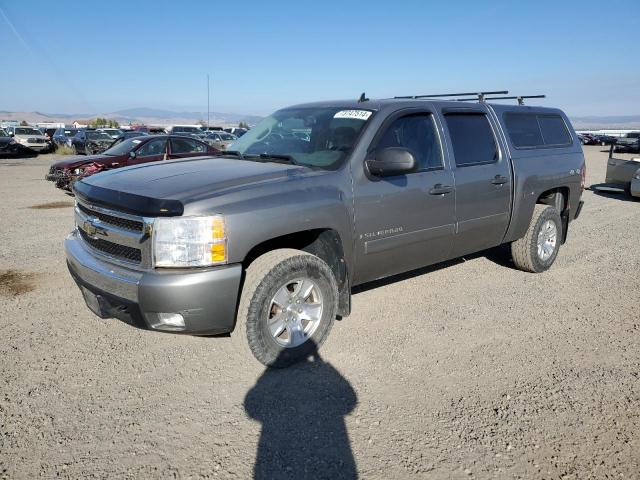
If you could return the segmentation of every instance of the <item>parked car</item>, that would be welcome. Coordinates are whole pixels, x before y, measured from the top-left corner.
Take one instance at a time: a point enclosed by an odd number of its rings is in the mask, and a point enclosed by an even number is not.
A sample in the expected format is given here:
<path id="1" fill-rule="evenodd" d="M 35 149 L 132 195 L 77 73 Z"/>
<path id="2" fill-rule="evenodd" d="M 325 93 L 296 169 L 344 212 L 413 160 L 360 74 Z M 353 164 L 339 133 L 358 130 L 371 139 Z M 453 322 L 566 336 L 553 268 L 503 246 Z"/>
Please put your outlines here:
<path id="1" fill-rule="evenodd" d="M 0 128 L 0 157 L 13 156 L 17 155 L 19 153 L 20 147 L 13 137 L 10 136 L 4 129 Z"/>
<path id="2" fill-rule="evenodd" d="M 625 134 L 623 138 L 618 138 L 614 146 L 614 151 L 622 153 L 640 153 L 640 132 L 632 132 Z"/>
<path id="3" fill-rule="evenodd" d="M 132 130 L 126 130 L 128 131 L 123 131 L 121 135 L 116 138 L 116 142 L 118 142 L 132 138 L 147 136 L 150 135 L 147 133 L 142 131 Z"/>
<path id="4" fill-rule="evenodd" d="M 239 138 L 243 136 L 249 130 L 242 128 L 237 127 L 233 127 L 231 128 L 225 128 L 224 131 L 232 134 Z"/>
<path id="5" fill-rule="evenodd" d="M 51 146 L 47 139 L 42 133 L 41 131 L 33 127 L 25 126 L 11 126 L 6 129 L 7 133 L 23 148 L 37 152 L 42 152 L 51 148 Z"/>
<path id="6" fill-rule="evenodd" d="M 76 201 L 76 228 L 64 242 L 68 264 L 89 308 L 99 316 L 124 318 L 145 329 L 203 335 L 232 332 L 232 341 L 244 342 L 260 362 L 282 368 L 304 357 L 325 340 L 337 315 L 348 316 L 351 306 L 350 293 L 353 286 L 504 244 L 509 244 L 514 265 L 525 272 L 541 272 L 550 268 L 567 236 L 569 225 L 581 212 L 585 170 L 584 154 L 566 115 L 560 109 L 413 99 L 364 100 L 300 105 L 280 110 L 264 119 L 215 160 L 195 159 L 111 171 L 75 182 Z M 308 140 L 297 138 L 291 131 L 304 125 L 311 133 Z"/>
<path id="7" fill-rule="evenodd" d="M 107 134 L 96 130 L 86 129 L 80 129 L 71 140 L 71 145 L 77 154 L 91 155 L 101 153 L 110 147 L 114 140 Z"/>
<path id="8" fill-rule="evenodd" d="M 75 136 L 79 129 L 71 128 L 59 128 L 54 132 L 53 139 L 54 143 L 59 146 L 65 145 L 71 148 L 71 139 Z"/>
<path id="9" fill-rule="evenodd" d="M 578 135 L 583 145 L 597 145 L 600 143 L 599 142 L 594 135 L 587 133 L 579 133 Z"/>
<path id="10" fill-rule="evenodd" d="M 617 140 L 617 138 L 613 136 L 597 134 L 598 135 L 594 135 L 594 136 L 596 140 L 601 146 L 605 146 L 615 144 Z"/>
<path id="11" fill-rule="evenodd" d="M 209 132 L 205 135 L 204 140 L 211 145 L 220 150 L 224 150 L 232 143 L 237 140 L 236 136 L 229 133 L 223 132 Z"/>
<path id="12" fill-rule="evenodd" d="M 115 140 L 116 139 L 123 134 L 123 131 L 119 129 L 115 128 L 99 128 L 95 130 L 98 131 L 108 134 L 111 138 Z"/>
<path id="13" fill-rule="evenodd" d="M 610 185 L 618 186 L 633 196 L 640 197 L 640 158 L 617 158 L 613 155 L 619 145 L 617 144 L 611 146 L 607 163 L 605 182 Z"/>
<path id="14" fill-rule="evenodd" d="M 174 134 L 191 133 L 201 135 L 204 133 L 201 127 L 197 125 L 174 125 L 166 128 L 166 134 Z"/>
<path id="15" fill-rule="evenodd" d="M 174 136 L 161 135 L 155 136 L 145 135 L 114 142 L 113 146 L 100 154 L 83 157 L 73 157 L 54 163 L 44 179 L 54 182 L 57 188 L 70 190 L 78 178 L 84 178 L 99 172 L 116 168 L 169 159 L 175 159 L 216 155 L 219 151 L 205 143 L 195 140 Z"/>

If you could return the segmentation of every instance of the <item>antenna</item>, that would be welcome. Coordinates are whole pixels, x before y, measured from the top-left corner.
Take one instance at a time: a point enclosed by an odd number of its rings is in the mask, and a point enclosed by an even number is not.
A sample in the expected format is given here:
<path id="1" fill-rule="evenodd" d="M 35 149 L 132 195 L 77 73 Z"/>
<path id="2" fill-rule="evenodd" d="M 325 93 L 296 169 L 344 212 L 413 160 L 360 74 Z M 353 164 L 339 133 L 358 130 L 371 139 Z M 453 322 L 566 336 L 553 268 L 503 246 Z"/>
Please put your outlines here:
<path id="1" fill-rule="evenodd" d="M 367 98 L 365 92 L 362 92 L 362 93 L 359 98 L 358 103 L 362 103 L 370 100 Z"/>

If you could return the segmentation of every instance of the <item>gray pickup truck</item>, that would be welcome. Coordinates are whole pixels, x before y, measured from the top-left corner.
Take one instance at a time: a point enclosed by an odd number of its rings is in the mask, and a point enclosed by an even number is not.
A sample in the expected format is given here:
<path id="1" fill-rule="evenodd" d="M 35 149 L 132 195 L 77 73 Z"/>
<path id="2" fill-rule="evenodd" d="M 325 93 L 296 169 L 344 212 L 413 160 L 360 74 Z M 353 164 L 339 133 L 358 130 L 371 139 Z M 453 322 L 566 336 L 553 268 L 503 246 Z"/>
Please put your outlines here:
<path id="1" fill-rule="evenodd" d="M 312 103 L 282 109 L 264 119 L 219 156 L 153 163 L 104 172 L 76 182 L 75 230 L 64 240 L 68 266 L 90 309 L 102 318 L 119 318 L 145 329 L 200 335 L 230 333 L 263 364 L 281 368 L 307 355 L 325 340 L 335 319 L 350 314 L 352 286 L 508 243 L 515 267 L 528 272 L 544 272 L 554 263 L 571 221 L 581 213 L 585 163 L 580 142 L 565 114 L 557 109 L 479 102 L 469 103 L 415 97 L 374 100 L 361 100 Z"/>

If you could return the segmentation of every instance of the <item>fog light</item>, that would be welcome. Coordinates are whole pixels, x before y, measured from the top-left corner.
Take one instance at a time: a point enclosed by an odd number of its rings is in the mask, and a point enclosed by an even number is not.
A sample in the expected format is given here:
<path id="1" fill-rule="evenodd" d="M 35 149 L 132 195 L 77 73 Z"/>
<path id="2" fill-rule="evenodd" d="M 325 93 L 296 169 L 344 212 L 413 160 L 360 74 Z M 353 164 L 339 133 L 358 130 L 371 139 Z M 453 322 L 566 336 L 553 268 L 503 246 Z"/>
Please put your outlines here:
<path id="1" fill-rule="evenodd" d="M 185 330 L 185 323 L 184 318 L 181 314 L 173 313 L 155 313 L 156 320 L 151 326 L 156 329 L 163 330 L 172 330 L 170 331 Z"/>

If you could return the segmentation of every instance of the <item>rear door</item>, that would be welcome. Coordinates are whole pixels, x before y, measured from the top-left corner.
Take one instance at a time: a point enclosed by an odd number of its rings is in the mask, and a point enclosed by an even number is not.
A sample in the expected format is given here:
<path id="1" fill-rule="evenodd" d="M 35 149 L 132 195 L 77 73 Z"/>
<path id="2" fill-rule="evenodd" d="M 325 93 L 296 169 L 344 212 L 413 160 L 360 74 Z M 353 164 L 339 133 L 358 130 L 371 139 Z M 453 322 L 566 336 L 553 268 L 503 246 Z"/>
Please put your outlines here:
<path id="1" fill-rule="evenodd" d="M 157 138 L 145 142 L 135 150 L 135 158 L 128 158 L 127 164 L 132 165 L 163 160 L 167 157 L 167 138 Z"/>
<path id="2" fill-rule="evenodd" d="M 510 163 L 504 149 L 499 147 L 496 125 L 481 105 L 473 108 L 443 110 L 443 114 L 453 157 L 453 173 L 456 187 L 455 202 L 457 229 L 454 244 L 454 256 L 458 256 L 492 247 L 500 244 L 506 232 L 510 218 L 512 181 Z"/>
<path id="3" fill-rule="evenodd" d="M 203 143 L 187 137 L 171 137 L 169 143 L 170 144 L 168 156 L 173 159 L 208 155 L 207 145 Z"/>
<path id="4" fill-rule="evenodd" d="M 417 170 L 411 173 L 385 177 L 377 177 L 369 174 L 364 165 L 356 167 L 364 169 L 364 174 L 354 175 L 354 198 L 357 265 L 355 283 L 361 283 L 449 259 L 455 227 L 453 177 L 442 148 L 441 136 L 442 130 L 437 118 L 431 111 L 424 109 L 409 109 L 396 113 L 384 122 L 369 147 L 367 158 L 374 158 L 376 152 L 389 147 L 401 147 L 412 152 L 418 164 Z"/>

